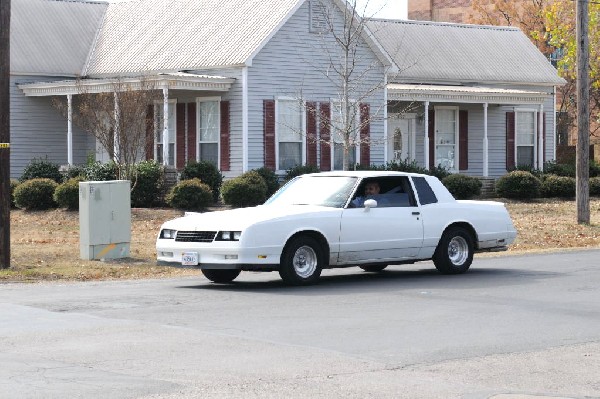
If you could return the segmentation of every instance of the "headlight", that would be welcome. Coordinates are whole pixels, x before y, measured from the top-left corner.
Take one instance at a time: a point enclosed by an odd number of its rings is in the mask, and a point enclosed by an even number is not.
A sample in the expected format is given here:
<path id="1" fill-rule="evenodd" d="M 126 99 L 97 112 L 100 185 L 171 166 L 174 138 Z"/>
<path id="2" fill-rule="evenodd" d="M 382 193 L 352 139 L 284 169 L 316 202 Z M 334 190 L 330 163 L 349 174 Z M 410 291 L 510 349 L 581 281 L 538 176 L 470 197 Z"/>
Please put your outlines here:
<path id="1" fill-rule="evenodd" d="M 176 230 L 168 229 L 164 229 L 161 231 L 160 238 L 165 239 L 175 239 L 177 231 Z"/>
<path id="2" fill-rule="evenodd" d="M 217 235 L 216 241 L 239 241 L 239 240 L 241 236 L 241 231 L 219 231 Z"/>

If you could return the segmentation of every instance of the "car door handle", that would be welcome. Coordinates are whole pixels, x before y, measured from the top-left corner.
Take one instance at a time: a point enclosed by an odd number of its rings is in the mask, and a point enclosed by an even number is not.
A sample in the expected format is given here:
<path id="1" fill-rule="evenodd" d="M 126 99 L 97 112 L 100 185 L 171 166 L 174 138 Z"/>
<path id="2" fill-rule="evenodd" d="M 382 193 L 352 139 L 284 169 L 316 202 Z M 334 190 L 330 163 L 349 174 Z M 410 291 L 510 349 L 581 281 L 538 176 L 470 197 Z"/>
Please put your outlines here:
<path id="1" fill-rule="evenodd" d="M 420 212 L 412 212 L 412 216 L 413 215 L 417 216 L 420 215 Z"/>

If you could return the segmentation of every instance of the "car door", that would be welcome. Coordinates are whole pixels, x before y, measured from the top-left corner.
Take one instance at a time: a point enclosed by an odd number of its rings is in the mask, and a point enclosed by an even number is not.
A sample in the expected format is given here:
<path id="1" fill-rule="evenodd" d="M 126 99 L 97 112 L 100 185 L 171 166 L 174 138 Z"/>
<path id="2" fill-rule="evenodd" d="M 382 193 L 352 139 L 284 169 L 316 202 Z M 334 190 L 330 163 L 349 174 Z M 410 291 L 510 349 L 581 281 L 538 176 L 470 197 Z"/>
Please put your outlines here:
<path id="1" fill-rule="evenodd" d="M 341 220 L 338 263 L 343 264 L 353 263 L 381 262 L 410 259 L 417 256 L 423 243 L 423 225 L 420 210 L 415 201 L 412 192 L 406 193 L 386 193 L 374 198 L 378 202 L 378 206 L 373 208 L 348 208 L 343 210 Z M 396 196 L 401 196 L 406 200 L 398 201 Z M 405 185 L 411 191 L 410 184 Z"/>

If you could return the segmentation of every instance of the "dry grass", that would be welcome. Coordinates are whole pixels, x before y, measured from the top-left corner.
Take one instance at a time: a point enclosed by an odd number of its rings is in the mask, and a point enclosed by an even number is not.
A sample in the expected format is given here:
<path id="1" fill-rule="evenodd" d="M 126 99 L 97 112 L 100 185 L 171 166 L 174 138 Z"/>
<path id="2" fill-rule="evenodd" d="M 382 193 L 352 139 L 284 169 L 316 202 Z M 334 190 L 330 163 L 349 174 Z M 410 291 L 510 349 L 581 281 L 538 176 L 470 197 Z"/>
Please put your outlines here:
<path id="1" fill-rule="evenodd" d="M 132 228 L 131 259 L 107 262 L 84 261 L 79 258 L 79 238 L 78 213 L 59 210 L 40 212 L 11 211 L 11 269 L 0 271 L 0 281 L 79 280 L 157 278 L 190 275 L 197 275 L 199 271 L 156 266 L 154 244 L 159 227 L 164 221 L 181 215 L 181 212 L 168 209 L 133 209 L 132 214 Z M 571 248 L 600 247 L 600 199 L 592 199 L 591 204 L 592 223 L 588 226 L 576 224 L 576 210 L 574 201 L 546 200 L 530 202 L 505 201 L 519 234 L 517 240 L 511 247 L 508 253 L 553 250 Z"/>

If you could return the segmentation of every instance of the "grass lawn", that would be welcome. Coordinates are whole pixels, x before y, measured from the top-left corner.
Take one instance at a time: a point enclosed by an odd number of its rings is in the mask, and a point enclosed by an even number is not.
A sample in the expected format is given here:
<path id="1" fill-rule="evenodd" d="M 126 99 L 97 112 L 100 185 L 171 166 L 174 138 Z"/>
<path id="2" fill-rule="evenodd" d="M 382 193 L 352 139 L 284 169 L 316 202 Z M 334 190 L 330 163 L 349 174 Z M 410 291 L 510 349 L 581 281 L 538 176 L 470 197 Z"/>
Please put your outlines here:
<path id="1" fill-rule="evenodd" d="M 182 212 L 169 209 L 132 209 L 132 228 L 131 259 L 104 262 L 81 260 L 79 256 L 79 236 L 78 213 L 61 210 L 30 212 L 19 210 L 11 210 L 11 269 L 0 270 L 0 281 L 79 280 L 157 278 L 190 275 L 199 275 L 199 271 L 156 266 L 154 248 L 156 235 L 161 224 L 168 219 L 180 216 Z M 600 247 L 600 198 L 591 200 L 591 225 L 577 225 L 575 200 L 541 200 L 529 202 L 505 201 L 519 234 L 517 239 L 508 251 L 497 256 L 514 253 L 596 247 Z"/>

